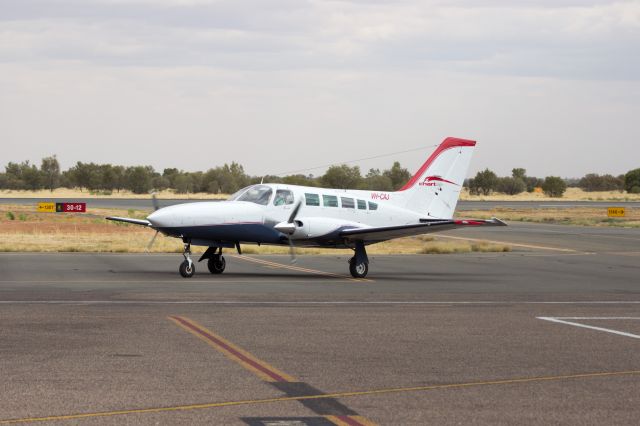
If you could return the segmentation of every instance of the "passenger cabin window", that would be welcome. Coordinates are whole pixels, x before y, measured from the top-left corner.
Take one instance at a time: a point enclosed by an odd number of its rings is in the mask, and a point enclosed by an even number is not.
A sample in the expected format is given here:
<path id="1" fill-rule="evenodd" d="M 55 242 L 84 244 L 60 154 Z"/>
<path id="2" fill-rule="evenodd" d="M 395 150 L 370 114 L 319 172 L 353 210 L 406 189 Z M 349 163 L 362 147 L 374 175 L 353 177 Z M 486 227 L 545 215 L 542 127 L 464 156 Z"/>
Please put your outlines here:
<path id="1" fill-rule="evenodd" d="M 288 190 L 277 189 L 273 204 L 276 206 L 285 205 L 289 205 L 294 203 L 294 197 L 292 191 Z"/>
<path id="2" fill-rule="evenodd" d="M 358 209 L 362 210 L 366 210 L 367 209 L 366 202 L 363 200 L 359 200 L 358 198 L 357 203 Z"/>
<path id="3" fill-rule="evenodd" d="M 305 201 L 307 206 L 320 206 L 320 199 L 318 194 L 305 193 Z"/>
<path id="4" fill-rule="evenodd" d="M 262 205 L 267 205 L 272 194 L 272 190 L 269 186 L 263 185 L 255 185 L 246 190 L 241 196 L 237 198 L 237 201 L 243 201 L 250 202 Z"/>
<path id="5" fill-rule="evenodd" d="M 341 197 L 341 201 L 343 209 L 344 208 L 351 208 L 351 209 L 355 208 L 354 198 Z"/>
<path id="6" fill-rule="evenodd" d="M 337 196 L 329 195 L 323 195 L 323 206 L 326 207 L 338 207 L 338 201 Z"/>
<path id="7" fill-rule="evenodd" d="M 377 210 L 378 206 L 377 203 L 369 202 L 368 201 L 369 210 Z"/>

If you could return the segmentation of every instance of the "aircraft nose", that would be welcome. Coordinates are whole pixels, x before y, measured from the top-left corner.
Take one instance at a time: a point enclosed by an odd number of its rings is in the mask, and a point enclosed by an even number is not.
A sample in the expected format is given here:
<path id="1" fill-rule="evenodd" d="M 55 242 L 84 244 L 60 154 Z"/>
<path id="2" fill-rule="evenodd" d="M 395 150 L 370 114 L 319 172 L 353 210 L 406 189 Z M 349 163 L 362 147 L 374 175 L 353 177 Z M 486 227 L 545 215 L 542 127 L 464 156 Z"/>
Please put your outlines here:
<path id="1" fill-rule="evenodd" d="M 171 215 L 163 208 L 158 210 L 157 210 L 152 213 L 148 216 L 147 215 L 147 220 L 151 223 L 153 227 L 164 227 L 169 226 L 169 222 L 171 219 Z"/>

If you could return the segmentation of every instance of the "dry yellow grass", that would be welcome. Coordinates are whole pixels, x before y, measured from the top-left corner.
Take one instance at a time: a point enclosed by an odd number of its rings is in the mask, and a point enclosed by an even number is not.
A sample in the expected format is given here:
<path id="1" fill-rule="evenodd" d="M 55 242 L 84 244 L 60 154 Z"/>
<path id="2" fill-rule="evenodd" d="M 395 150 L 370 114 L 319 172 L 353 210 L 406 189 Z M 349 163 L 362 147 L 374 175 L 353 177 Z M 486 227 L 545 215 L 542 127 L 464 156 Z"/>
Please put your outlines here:
<path id="1" fill-rule="evenodd" d="M 640 201 L 640 194 L 632 194 L 616 191 L 586 192 L 578 188 L 568 188 L 562 198 L 552 198 L 548 197 L 542 193 L 528 193 L 526 192 L 512 196 L 498 193 L 486 196 L 482 195 L 470 195 L 466 188 L 461 194 L 460 199 L 468 201 L 551 201 L 555 200 L 566 201 Z"/>
<path id="2" fill-rule="evenodd" d="M 109 209 L 94 209 L 88 214 L 73 214 L 37 213 L 32 206 L 4 205 L 0 207 L 0 251 L 61 252 L 145 252 L 154 232 L 139 226 L 106 221 L 104 217 L 110 215 L 144 217 L 144 212 Z M 421 236 L 394 240 L 369 246 L 368 253 L 372 255 L 385 254 L 465 253 L 479 251 L 509 251 L 511 246 L 505 245 L 459 241 L 461 242 L 440 241 L 430 236 Z M 180 240 L 159 234 L 152 247 L 151 252 L 182 252 L 182 244 Z M 249 254 L 288 254 L 289 247 L 244 245 L 243 252 Z M 296 253 L 301 255 L 308 254 L 351 254 L 352 250 L 343 250 L 312 248 L 297 248 Z M 201 253 L 205 247 L 193 247 L 194 254 Z"/>
<path id="3" fill-rule="evenodd" d="M 627 208 L 625 218 L 609 218 L 605 207 L 591 208 L 593 207 L 576 207 L 574 208 L 552 208 L 530 209 L 504 208 L 497 208 L 489 211 L 483 210 L 458 212 L 457 216 L 466 218 L 471 217 L 481 219 L 487 219 L 493 217 L 497 217 L 503 220 L 540 223 L 587 226 L 640 227 L 640 209 L 634 208 Z"/>

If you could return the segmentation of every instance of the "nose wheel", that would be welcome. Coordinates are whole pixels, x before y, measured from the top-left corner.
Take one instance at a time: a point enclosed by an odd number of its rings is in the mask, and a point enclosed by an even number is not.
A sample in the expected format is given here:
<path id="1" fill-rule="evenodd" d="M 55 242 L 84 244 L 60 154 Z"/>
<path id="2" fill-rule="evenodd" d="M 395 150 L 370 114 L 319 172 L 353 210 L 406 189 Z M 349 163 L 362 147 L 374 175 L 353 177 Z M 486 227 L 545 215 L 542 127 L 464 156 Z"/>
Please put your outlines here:
<path id="1" fill-rule="evenodd" d="M 190 278 L 194 275 L 195 271 L 195 266 L 190 256 L 191 254 L 190 243 L 184 243 L 184 249 L 183 256 L 185 260 L 181 263 L 179 267 L 179 271 L 180 275 L 184 278 Z"/>

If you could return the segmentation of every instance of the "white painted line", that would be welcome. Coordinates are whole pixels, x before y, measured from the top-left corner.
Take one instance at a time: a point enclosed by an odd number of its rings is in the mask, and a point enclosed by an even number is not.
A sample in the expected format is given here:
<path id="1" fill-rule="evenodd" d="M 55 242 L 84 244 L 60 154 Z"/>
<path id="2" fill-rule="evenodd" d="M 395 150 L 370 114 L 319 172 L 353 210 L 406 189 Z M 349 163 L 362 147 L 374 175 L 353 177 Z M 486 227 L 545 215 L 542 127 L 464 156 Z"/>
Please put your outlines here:
<path id="1" fill-rule="evenodd" d="M 451 239 L 472 241 L 483 242 L 498 244 L 510 245 L 510 246 L 527 248 L 544 250 L 548 250 L 564 252 L 571 252 L 575 253 L 580 251 L 574 249 L 543 246 L 526 244 L 492 240 L 473 238 L 451 236 L 449 235 L 435 235 L 434 238 L 447 238 Z"/>
<path id="2" fill-rule="evenodd" d="M 640 317 L 548 317 L 550 318 L 566 320 L 640 320 Z"/>
<path id="3" fill-rule="evenodd" d="M 640 335 L 624 332 L 616 330 L 579 323 L 571 321 L 567 321 L 564 319 L 591 320 L 605 320 L 609 319 L 624 320 L 636 320 L 640 319 L 639 317 L 536 317 L 539 319 L 578 327 L 600 331 L 632 338 L 640 339 Z"/>
<path id="4" fill-rule="evenodd" d="M 127 300 L 0 300 L 0 305 L 37 305 L 41 304 L 62 305 L 89 305 L 93 304 L 134 305 L 257 305 L 330 305 L 346 306 L 363 305 L 486 305 L 534 305 L 633 305 L 640 304 L 640 300 L 636 301 L 522 301 L 416 301 L 292 301 L 263 301 L 221 300 Z M 537 317 L 542 320 L 551 317 Z"/>

